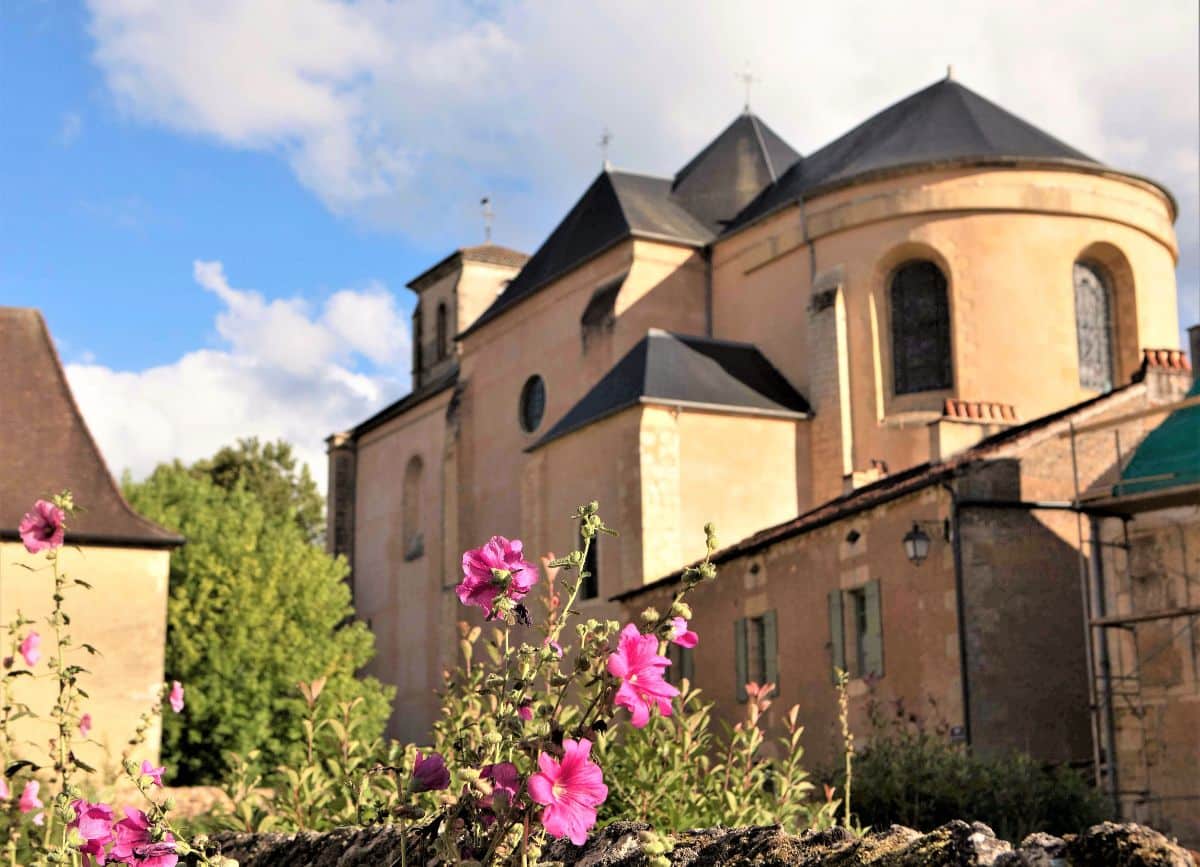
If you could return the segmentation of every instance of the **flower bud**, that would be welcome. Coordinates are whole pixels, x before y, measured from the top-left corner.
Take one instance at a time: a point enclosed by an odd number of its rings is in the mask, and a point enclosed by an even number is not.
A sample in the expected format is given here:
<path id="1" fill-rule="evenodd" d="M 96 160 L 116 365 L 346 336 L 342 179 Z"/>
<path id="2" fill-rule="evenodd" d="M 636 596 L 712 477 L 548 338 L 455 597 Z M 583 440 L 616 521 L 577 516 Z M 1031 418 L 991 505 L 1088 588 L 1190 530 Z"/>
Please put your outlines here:
<path id="1" fill-rule="evenodd" d="M 650 606 L 643 610 L 641 617 L 642 620 L 647 623 L 653 623 L 659 619 L 660 615 L 656 608 Z"/>
<path id="2" fill-rule="evenodd" d="M 671 615 L 682 617 L 686 620 L 691 620 L 693 616 L 692 610 L 688 604 L 680 599 L 672 603 Z"/>

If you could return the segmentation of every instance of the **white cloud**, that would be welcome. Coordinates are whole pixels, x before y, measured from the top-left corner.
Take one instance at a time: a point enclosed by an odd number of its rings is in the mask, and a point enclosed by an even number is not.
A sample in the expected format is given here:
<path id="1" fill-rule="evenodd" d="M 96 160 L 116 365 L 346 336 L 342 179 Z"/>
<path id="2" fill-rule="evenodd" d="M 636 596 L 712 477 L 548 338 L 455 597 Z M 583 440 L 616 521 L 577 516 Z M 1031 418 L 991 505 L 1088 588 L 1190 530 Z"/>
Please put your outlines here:
<path id="1" fill-rule="evenodd" d="M 118 371 L 87 361 L 67 365 L 67 373 L 84 415 L 114 471 L 127 468 L 140 477 L 162 461 L 179 458 L 188 462 L 206 456 L 240 437 L 283 438 L 294 444 L 300 457 L 312 466 L 316 479 L 325 479 L 323 437 L 363 419 L 402 390 L 401 383 L 359 362 L 363 358 L 375 364 L 390 364 L 407 357 L 410 345 L 407 324 L 385 287 L 374 284 L 361 291 L 346 289 L 333 294 L 317 313 L 299 298 L 266 301 L 259 293 L 230 287 L 221 262 L 196 261 L 193 267 L 195 280 L 222 302 L 214 324 L 223 346 L 189 352 L 173 363 L 136 372 Z"/>
<path id="2" fill-rule="evenodd" d="M 1167 183 L 1180 199 L 1181 295 L 1200 285 L 1200 221 L 1196 169 L 1200 156 L 1200 64 L 1195 37 L 1200 22 L 1195 0 L 1107 2 L 1019 0 L 985 4 L 922 0 L 905 4 L 760 2 L 695 4 L 681 0 L 541 4 L 510 0 L 481 5 L 473 0 L 173 0 L 88 0 L 97 62 L 117 103 L 134 117 L 233 146 L 277 153 L 332 211 L 444 246 L 479 237 L 478 198 L 493 195 L 499 240 L 529 248 L 541 238 L 600 166 L 596 140 L 605 125 L 616 135 L 610 152 L 617 165 L 663 173 L 675 171 L 740 109 L 742 92 L 735 75 L 748 60 L 763 82 L 755 87 L 754 108 L 800 151 L 813 150 L 884 106 L 938 78 L 951 62 L 964 83 L 1086 152 Z"/>

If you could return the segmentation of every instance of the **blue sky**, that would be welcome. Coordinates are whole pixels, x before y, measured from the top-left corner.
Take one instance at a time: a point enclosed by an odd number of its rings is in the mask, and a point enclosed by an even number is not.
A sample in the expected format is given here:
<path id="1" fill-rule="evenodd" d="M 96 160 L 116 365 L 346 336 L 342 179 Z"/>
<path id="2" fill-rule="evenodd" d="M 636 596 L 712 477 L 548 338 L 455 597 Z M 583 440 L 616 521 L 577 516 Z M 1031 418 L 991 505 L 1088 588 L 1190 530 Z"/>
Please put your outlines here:
<path id="1" fill-rule="evenodd" d="M 497 241 L 532 250 L 600 166 L 596 140 L 604 126 L 613 130 L 612 159 L 622 167 L 670 174 L 734 116 L 743 98 L 735 74 L 750 60 L 759 77 L 754 108 L 803 153 L 814 149 L 879 109 L 940 77 L 949 62 L 962 82 L 1089 153 L 1168 183 L 1181 201 L 1181 324 L 1200 319 L 1196 3 L 1107 3 L 1102 17 L 1084 2 L 977 4 L 921 2 L 885 12 L 876 4 L 801 9 L 793 3 L 707 4 L 702 15 L 683 3 L 532 4 L 507 2 L 335 0 L 86 0 L 7 0 L 0 10 L 0 285 L 0 303 L 41 308 L 48 320 L 81 405 L 114 470 L 148 471 L 159 459 L 200 457 L 240 434 L 292 438 L 322 476 L 321 440 L 407 390 L 409 296 L 404 282 L 456 246 L 480 241 L 479 196 L 495 200 Z"/>

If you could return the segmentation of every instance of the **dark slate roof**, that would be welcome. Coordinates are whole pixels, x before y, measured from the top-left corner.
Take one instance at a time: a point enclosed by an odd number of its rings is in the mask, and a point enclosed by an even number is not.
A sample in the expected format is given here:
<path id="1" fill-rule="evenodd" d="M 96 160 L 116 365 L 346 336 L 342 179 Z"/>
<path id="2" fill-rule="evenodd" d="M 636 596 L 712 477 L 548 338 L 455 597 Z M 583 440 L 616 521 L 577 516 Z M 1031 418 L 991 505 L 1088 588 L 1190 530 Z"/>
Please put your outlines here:
<path id="1" fill-rule="evenodd" d="M 458 380 L 459 371 L 456 363 L 448 371 L 433 379 L 386 407 L 350 430 L 351 439 L 357 439 L 372 430 L 403 414 L 415 406 L 455 385 Z"/>
<path id="2" fill-rule="evenodd" d="M 606 169 L 595 180 L 567 215 L 495 301 L 460 337 L 469 334 L 552 281 L 625 238 L 636 236 L 663 239 L 701 247 L 714 237 L 712 232 L 670 197 L 671 182 L 666 179 Z"/>
<path id="3" fill-rule="evenodd" d="M 454 251 L 410 280 L 406 285 L 410 288 L 417 289 L 418 285 L 453 263 L 463 260 L 515 267 L 521 267 L 528 261 L 529 255 L 514 249 L 490 243 L 462 248 Z"/>
<path id="4" fill-rule="evenodd" d="M 935 163 L 978 159 L 1052 162 L 1101 168 L 1101 164 L 955 81 L 946 78 L 890 106 L 817 151 L 795 163 L 784 175 L 746 208 L 730 226 L 738 228 L 805 195 L 877 171 Z"/>
<path id="5" fill-rule="evenodd" d="M 57 353 L 41 314 L 33 309 L 0 307 L 0 370 L 4 373 L 0 397 L 0 538 L 16 539 L 19 522 L 35 501 L 70 489 L 81 511 L 68 524 L 67 543 L 159 548 L 179 546 L 185 539 L 138 515 L 122 496 L 74 400 Z"/>
<path id="6" fill-rule="evenodd" d="M 673 197 L 714 232 L 718 232 L 767 186 L 772 183 L 801 157 L 798 153 L 755 115 L 744 112 L 682 169 L 676 174 L 672 186 Z"/>
<path id="7" fill-rule="evenodd" d="M 678 335 L 652 328 L 646 336 L 631 350 L 528 451 L 536 449 L 549 442 L 638 403 L 666 403 L 723 407 L 794 417 L 809 414 L 809 404 L 754 345 L 687 335 Z"/>

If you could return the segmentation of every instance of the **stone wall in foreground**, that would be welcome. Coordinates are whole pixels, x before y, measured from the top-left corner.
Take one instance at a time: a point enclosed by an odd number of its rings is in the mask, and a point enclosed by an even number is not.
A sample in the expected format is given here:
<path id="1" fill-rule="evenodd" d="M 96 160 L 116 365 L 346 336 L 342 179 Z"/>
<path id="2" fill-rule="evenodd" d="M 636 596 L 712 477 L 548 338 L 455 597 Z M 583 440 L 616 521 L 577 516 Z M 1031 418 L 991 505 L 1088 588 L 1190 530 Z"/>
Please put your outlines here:
<path id="1" fill-rule="evenodd" d="M 1190 853 L 1161 834 L 1142 825 L 1105 823 L 1094 826 L 1083 834 L 1060 837 L 1034 833 L 1017 846 L 998 839 L 986 825 L 956 821 L 924 834 L 898 825 L 857 838 L 842 828 L 793 836 L 776 827 L 702 830 L 678 834 L 670 858 L 672 865 L 736 867 L 968 867 L 1197 867 Z M 211 841 L 227 857 L 237 859 L 241 867 L 370 867 L 400 864 L 399 830 L 395 825 L 369 828 L 346 828 L 323 834 L 225 834 Z M 575 865 L 579 867 L 641 867 L 648 863 L 638 835 L 649 826 L 621 821 L 594 835 L 583 848 L 559 841 L 550 846 L 539 864 Z M 437 864 L 412 851 L 412 840 L 407 859 L 408 865 Z"/>

